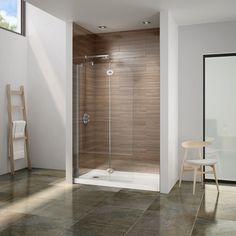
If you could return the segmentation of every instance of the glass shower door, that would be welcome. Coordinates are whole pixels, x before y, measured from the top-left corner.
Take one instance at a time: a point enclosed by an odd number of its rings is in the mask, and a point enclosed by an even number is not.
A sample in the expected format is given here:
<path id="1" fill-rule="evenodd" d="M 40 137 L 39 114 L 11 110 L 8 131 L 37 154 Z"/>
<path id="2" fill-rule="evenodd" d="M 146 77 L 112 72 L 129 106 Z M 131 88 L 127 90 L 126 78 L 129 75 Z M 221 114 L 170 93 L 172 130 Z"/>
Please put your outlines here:
<path id="1" fill-rule="evenodd" d="M 95 101 L 96 113 L 96 152 L 100 159 L 104 159 L 103 171 L 105 169 L 111 181 L 117 178 L 114 172 L 121 171 L 128 171 L 130 166 L 133 166 L 132 146 L 133 140 L 133 78 L 128 78 L 127 70 L 128 66 L 112 61 L 101 61 L 94 64 L 95 72 L 95 83 L 96 97 Z"/>
<path id="2" fill-rule="evenodd" d="M 148 77 L 138 76 L 135 71 L 140 70 L 140 64 L 130 63 L 130 59 L 119 61 L 111 61 L 103 59 L 97 59 L 93 61 L 87 61 L 75 66 L 74 70 L 73 99 L 73 120 L 74 166 L 76 170 L 75 175 L 75 183 L 86 184 L 93 184 L 105 186 L 152 190 L 157 191 L 159 178 L 157 171 L 158 167 L 155 162 L 151 162 L 154 158 L 149 156 L 150 152 L 153 152 L 152 144 L 147 145 L 145 138 L 152 141 L 151 138 L 156 136 L 156 131 L 152 132 L 146 132 L 153 129 L 154 122 L 158 122 L 158 116 L 150 108 L 150 102 L 153 97 L 148 97 L 150 92 L 149 88 L 144 88 L 146 83 L 152 83 L 153 86 L 158 86 Z M 157 119 L 153 121 L 145 118 L 150 116 L 151 113 Z M 153 172 L 149 173 L 151 165 Z M 148 163 L 148 171 L 145 169 Z M 158 141 L 154 140 L 158 146 Z M 159 157 L 155 155 L 155 160 Z"/>
<path id="3" fill-rule="evenodd" d="M 104 177 L 109 176 L 111 177 L 114 171 L 134 171 L 133 142 L 133 74 L 130 65 L 98 59 L 93 61 L 88 61 L 74 66 L 74 106 L 74 129 L 74 159 L 76 163 L 78 171 L 77 176 L 83 175 L 93 171 L 93 173 L 102 173 Z M 99 170 L 97 172 L 93 170 Z"/>
<path id="4" fill-rule="evenodd" d="M 100 65 L 96 64 L 92 61 L 85 61 L 78 65 L 74 65 L 73 86 L 73 146 L 74 166 L 76 166 L 74 176 L 78 177 L 88 173 L 95 169 L 99 169 L 104 170 L 108 168 L 107 164 L 109 139 L 108 130 L 108 94 L 106 76 L 100 77 L 97 72 Z M 96 89 L 98 85 L 99 89 Z"/>

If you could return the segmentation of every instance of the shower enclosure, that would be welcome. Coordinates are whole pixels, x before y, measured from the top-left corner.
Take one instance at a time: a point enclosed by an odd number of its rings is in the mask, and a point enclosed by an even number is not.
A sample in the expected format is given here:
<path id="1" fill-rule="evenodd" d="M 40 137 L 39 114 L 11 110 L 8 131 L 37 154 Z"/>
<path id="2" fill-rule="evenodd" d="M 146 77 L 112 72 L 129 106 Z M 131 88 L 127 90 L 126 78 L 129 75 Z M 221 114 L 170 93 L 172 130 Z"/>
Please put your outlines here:
<path id="1" fill-rule="evenodd" d="M 159 72 L 146 65 L 142 68 L 140 58 L 132 57 L 132 55 L 126 56 L 111 54 L 85 52 L 89 54 L 80 55 L 74 58 L 73 75 L 73 156 L 74 182 L 76 183 L 138 189 L 159 191 L 159 130 L 155 128 L 159 126 L 159 81 L 155 74 Z M 150 64 L 156 63 L 150 55 Z M 86 42 L 92 38 L 86 38 Z"/>

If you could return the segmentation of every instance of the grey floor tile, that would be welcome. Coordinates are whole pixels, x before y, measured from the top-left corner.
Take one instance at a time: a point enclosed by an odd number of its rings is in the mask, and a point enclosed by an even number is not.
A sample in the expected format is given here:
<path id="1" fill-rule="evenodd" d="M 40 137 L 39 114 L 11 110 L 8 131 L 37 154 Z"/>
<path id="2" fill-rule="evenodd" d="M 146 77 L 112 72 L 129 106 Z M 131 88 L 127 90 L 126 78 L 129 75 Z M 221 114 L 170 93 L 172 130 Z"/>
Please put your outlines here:
<path id="1" fill-rule="evenodd" d="M 184 214 L 176 210 L 170 210 L 166 211 L 158 211 L 160 212 L 154 211 L 146 211 L 139 219 L 136 223 L 133 230 L 137 230 L 135 231 L 142 230 L 140 231 L 147 230 L 154 231 L 158 233 L 167 233 L 171 235 L 172 231 L 176 233 L 176 235 L 189 235 L 193 226 L 195 217 L 194 215 Z"/>
<path id="2" fill-rule="evenodd" d="M 235 236 L 236 234 L 236 223 L 235 221 L 221 220 L 210 220 L 199 218 L 197 218 L 197 220 L 193 230 L 192 236 Z"/>
<path id="3" fill-rule="evenodd" d="M 71 236 L 75 235 L 84 236 L 88 235 L 95 236 L 118 236 L 123 235 L 134 236 L 150 236 L 154 235 L 171 236 L 189 236 L 193 228 L 193 235 L 230 235 L 236 235 L 236 215 L 234 210 L 236 206 L 235 200 L 236 196 L 236 187 L 225 185 L 220 186 L 220 193 L 218 196 L 214 185 L 206 185 L 202 188 L 201 183 L 197 185 L 196 195 L 192 195 L 192 182 L 183 182 L 181 189 L 176 184 L 170 194 L 166 195 L 153 192 L 94 186 L 90 185 L 77 185 L 69 186 L 65 184 L 64 175 L 64 171 L 58 171 L 37 169 L 30 172 L 23 170 L 17 172 L 15 178 L 8 175 L 0 176 L 0 235 L 42 236 L 62 236 L 66 235 Z M 198 217 L 195 226 L 194 223 L 198 213 Z"/>
<path id="4" fill-rule="evenodd" d="M 201 203 L 201 201 L 199 198 L 194 200 L 192 198 L 191 202 L 189 199 L 187 203 L 182 199 L 177 198 L 179 197 L 174 198 L 170 198 L 165 196 L 160 196 L 154 200 L 148 209 L 148 210 L 157 211 L 162 211 L 164 212 L 170 210 L 175 210 L 180 213 L 185 214 L 189 214 L 196 215 L 198 210 Z M 193 197 L 191 196 L 190 196 L 191 198 Z"/>
<path id="5" fill-rule="evenodd" d="M 0 235 L 3 236 L 58 236 L 60 235 L 60 231 L 56 230 L 36 230 L 32 228 L 28 229 L 29 228 L 21 229 L 13 227 L 12 227 L 0 232 Z"/>
<path id="6" fill-rule="evenodd" d="M 92 190 L 101 191 L 114 192 L 118 192 L 122 189 L 121 188 L 117 188 L 111 187 L 113 188 L 104 186 L 87 185 L 81 185 L 80 189 L 83 190 L 89 190 L 87 191 Z"/>
<path id="7" fill-rule="evenodd" d="M 119 228 L 121 228 L 125 230 L 128 230 L 137 220 L 142 214 L 144 212 L 141 210 L 133 209 L 123 208 L 112 206 L 106 206 L 105 204 L 98 207 L 93 211 L 89 214 L 80 220 L 79 222 L 83 224 L 95 224 L 119 226 Z"/>
<path id="8" fill-rule="evenodd" d="M 25 198 L 34 194 L 36 194 L 43 190 L 47 189 L 48 186 L 46 185 L 39 185 L 36 183 L 35 182 L 34 186 L 27 185 L 26 183 L 22 184 L 23 183 L 15 183 L 17 184 L 13 185 L 6 186 L 0 189 L 0 199 L 2 195 L 2 197 L 10 199 L 21 198 Z"/>
<path id="9" fill-rule="evenodd" d="M 75 236 L 79 235 L 84 236 L 124 236 L 127 230 L 123 228 L 119 227 L 115 227 L 114 225 L 108 225 L 94 224 L 88 223 L 84 224 L 83 222 L 79 222 L 72 226 L 70 230 L 68 230 L 61 234 L 61 235 L 70 236 Z"/>
<path id="10" fill-rule="evenodd" d="M 129 208 L 142 210 L 146 210 L 152 203 L 157 197 L 158 194 L 154 192 L 136 191 L 120 190 L 122 191 L 120 191 L 109 198 L 105 201 L 105 204 L 119 207 L 124 208 Z"/>
<path id="11" fill-rule="evenodd" d="M 11 226 L 20 229 L 24 229 L 22 228 L 28 229 L 32 229 L 30 228 L 37 230 L 50 230 L 67 229 L 71 227 L 72 226 L 71 222 L 66 221 L 61 219 L 53 219 L 51 218 L 34 215 L 27 215 L 25 216 L 15 223 L 11 224 L 13 225 Z"/>
<path id="12" fill-rule="evenodd" d="M 172 228 L 170 229 L 164 229 L 166 230 L 161 229 L 157 231 L 156 231 L 141 229 L 135 227 L 129 231 L 125 236 L 188 236 L 190 235 L 189 232 L 184 232 L 181 230 L 176 230 Z"/>
<path id="13" fill-rule="evenodd" d="M 207 219 L 211 220 L 220 219 L 225 220 L 236 221 L 236 211 L 235 211 L 231 209 L 236 209 L 236 200 L 235 202 L 236 197 L 236 193 L 234 192 L 223 191 L 218 194 L 216 191 L 206 191 L 206 192 L 203 199 L 198 213 L 198 217 Z"/>
<path id="14" fill-rule="evenodd" d="M 73 201 L 74 202 L 88 202 L 86 203 L 99 202 L 104 201 L 105 199 L 114 195 L 116 193 L 111 191 L 106 191 L 99 189 L 100 190 L 92 189 L 88 189 L 80 188 L 76 190 L 75 190 L 71 196 L 69 200 Z"/>
<path id="15" fill-rule="evenodd" d="M 80 218 L 84 217 L 99 204 L 99 202 L 90 204 L 80 203 L 74 202 L 76 203 L 66 203 L 63 201 L 56 200 L 54 201 L 49 203 L 44 206 L 40 209 L 39 209 L 34 212 L 35 215 L 43 216 L 55 219 L 62 219 L 70 221 L 76 223 Z"/>
<path id="16" fill-rule="evenodd" d="M 236 209 L 236 208 L 230 205 L 218 204 L 220 205 L 204 204 L 203 206 L 202 204 L 198 213 L 198 217 L 207 219 L 211 220 L 215 220 L 218 219 L 235 221 L 236 223 L 236 210 L 232 210 L 235 209 Z"/>
<path id="17" fill-rule="evenodd" d="M 0 201 L 7 201 L 11 199 L 12 199 L 12 194 L 11 193 L 2 191 L 1 193 L 0 191 Z"/>
<path id="18" fill-rule="evenodd" d="M 55 177 L 60 178 L 64 178 L 65 176 L 65 171 L 58 170 L 42 169 L 33 169 L 32 174 L 33 175 L 39 175 L 40 177 L 42 176 Z"/>
<path id="19" fill-rule="evenodd" d="M 19 221 L 27 215 L 20 213 L 7 212 L 1 213 L 0 211 L 0 231 L 3 230 L 9 227 Z M 1 232 L 0 233 L 0 235 L 2 235 Z"/>
<path id="20" fill-rule="evenodd" d="M 125 234 L 125 236 L 159 236 L 160 234 L 159 232 L 155 231 L 148 230 L 136 228 L 134 228 L 132 229 Z"/>
<path id="21" fill-rule="evenodd" d="M 28 235 L 33 235 L 42 236 L 40 235 L 51 236 L 58 235 L 58 234 L 66 229 L 71 227 L 71 222 L 70 224 L 66 223 L 68 222 L 56 220 L 44 217 L 32 215 L 25 215 L 15 222 L 14 222 L 6 228 L 2 230 L 1 229 L 0 235 L 25 235 L 30 236 Z"/>

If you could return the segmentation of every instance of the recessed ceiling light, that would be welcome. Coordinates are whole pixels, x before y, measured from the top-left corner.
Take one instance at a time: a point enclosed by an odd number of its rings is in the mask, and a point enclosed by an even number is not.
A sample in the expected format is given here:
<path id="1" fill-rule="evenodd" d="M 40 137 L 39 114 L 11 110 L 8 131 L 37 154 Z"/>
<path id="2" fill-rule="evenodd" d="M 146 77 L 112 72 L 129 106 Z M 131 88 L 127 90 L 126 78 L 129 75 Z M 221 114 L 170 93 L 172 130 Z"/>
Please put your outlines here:
<path id="1" fill-rule="evenodd" d="M 99 29 L 106 29 L 108 27 L 106 26 L 98 26 Z"/>
<path id="2" fill-rule="evenodd" d="M 143 24 L 147 25 L 152 23 L 149 21 L 143 21 Z"/>

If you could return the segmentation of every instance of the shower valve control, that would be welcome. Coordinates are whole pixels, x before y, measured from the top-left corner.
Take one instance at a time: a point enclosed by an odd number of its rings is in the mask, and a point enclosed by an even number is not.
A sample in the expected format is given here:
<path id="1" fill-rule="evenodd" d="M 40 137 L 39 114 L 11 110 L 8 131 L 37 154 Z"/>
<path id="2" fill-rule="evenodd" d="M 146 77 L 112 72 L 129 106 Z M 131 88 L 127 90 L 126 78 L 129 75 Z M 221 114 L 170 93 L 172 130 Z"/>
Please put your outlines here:
<path id="1" fill-rule="evenodd" d="M 82 119 L 83 124 L 86 125 L 88 124 L 90 120 L 90 116 L 86 113 L 84 113 Z"/>

